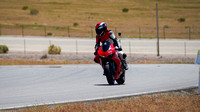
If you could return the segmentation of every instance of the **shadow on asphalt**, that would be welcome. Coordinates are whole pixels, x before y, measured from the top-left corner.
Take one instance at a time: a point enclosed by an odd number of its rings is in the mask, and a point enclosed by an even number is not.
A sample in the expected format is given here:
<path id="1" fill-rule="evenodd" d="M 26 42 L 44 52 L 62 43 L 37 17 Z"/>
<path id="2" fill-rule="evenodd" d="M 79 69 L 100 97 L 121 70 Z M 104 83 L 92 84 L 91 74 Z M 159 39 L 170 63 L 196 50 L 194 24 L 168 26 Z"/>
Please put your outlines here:
<path id="1" fill-rule="evenodd" d="M 126 84 L 116 84 L 112 85 L 106 84 L 94 84 L 94 86 L 121 86 Z"/>

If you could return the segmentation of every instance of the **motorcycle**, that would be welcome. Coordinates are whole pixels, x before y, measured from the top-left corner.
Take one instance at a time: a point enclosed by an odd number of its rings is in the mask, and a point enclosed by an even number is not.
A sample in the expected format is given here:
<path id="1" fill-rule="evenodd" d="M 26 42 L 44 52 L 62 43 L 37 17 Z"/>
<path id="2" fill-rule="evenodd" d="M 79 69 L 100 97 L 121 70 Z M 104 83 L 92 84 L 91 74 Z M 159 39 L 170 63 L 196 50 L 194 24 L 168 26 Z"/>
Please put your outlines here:
<path id="1" fill-rule="evenodd" d="M 109 84 L 110 85 L 114 85 L 115 83 L 115 79 L 118 84 L 124 84 L 125 80 L 125 70 L 121 60 L 118 55 L 118 49 L 114 47 L 115 46 L 108 41 L 106 41 L 101 44 L 103 45 L 99 47 L 97 53 L 97 55 L 95 57 L 96 61 L 101 65 L 104 70 L 104 75 L 106 76 L 107 80 L 107 81 Z"/>

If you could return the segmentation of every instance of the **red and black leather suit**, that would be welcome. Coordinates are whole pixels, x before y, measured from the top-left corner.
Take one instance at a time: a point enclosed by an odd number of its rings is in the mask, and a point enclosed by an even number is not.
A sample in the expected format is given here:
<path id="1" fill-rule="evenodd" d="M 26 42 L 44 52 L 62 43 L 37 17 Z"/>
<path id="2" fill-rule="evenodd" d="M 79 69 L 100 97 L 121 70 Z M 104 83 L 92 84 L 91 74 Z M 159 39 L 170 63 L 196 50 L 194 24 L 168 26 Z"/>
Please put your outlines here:
<path id="1" fill-rule="evenodd" d="M 98 48 L 100 47 L 100 43 L 105 42 L 103 41 L 108 41 L 113 44 L 113 45 L 119 49 L 119 53 L 118 51 L 119 55 L 124 55 L 123 54 L 120 42 L 119 41 L 115 36 L 113 32 L 110 30 L 106 30 L 104 34 L 101 36 L 97 35 L 96 38 L 95 53 L 94 54 L 96 55 L 97 53 Z M 95 56 L 94 60 L 95 62 L 99 63 L 99 57 L 98 56 Z M 121 58 L 122 56 L 119 57 Z"/>
<path id="2" fill-rule="evenodd" d="M 98 51 L 97 51 L 100 46 L 100 43 L 103 43 L 104 41 L 108 41 L 114 45 L 116 48 L 117 46 L 118 52 L 119 58 L 120 58 L 125 68 L 126 71 L 128 68 L 126 61 L 126 54 L 122 52 L 122 48 L 120 43 L 118 39 L 117 39 L 112 31 L 107 29 L 107 24 L 104 22 L 99 22 L 98 24 L 97 22 L 95 29 L 97 34 L 96 37 L 95 51 L 94 55 L 95 53 L 95 57 L 94 60 L 97 64 L 98 63 L 100 62 L 99 57 L 97 54 Z"/>

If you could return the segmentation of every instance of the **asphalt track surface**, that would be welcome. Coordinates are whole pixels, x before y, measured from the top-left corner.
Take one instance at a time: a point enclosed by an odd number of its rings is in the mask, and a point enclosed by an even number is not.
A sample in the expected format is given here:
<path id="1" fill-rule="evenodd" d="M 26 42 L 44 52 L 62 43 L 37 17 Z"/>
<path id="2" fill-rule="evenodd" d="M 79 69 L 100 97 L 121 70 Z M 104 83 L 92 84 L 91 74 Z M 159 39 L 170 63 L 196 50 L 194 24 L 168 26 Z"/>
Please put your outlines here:
<path id="1" fill-rule="evenodd" d="M 23 66 L 0 66 L 0 109 L 8 109 L 39 105 L 50 104 L 65 103 L 69 102 L 86 101 L 97 100 L 102 99 L 122 97 L 145 94 L 159 92 L 196 87 L 198 86 L 198 76 L 199 68 L 197 65 L 189 64 L 148 64 L 133 64 L 129 65 L 129 69 L 126 73 L 126 81 L 124 85 L 115 85 L 111 86 L 107 84 L 106 77 L 102 75 L 103 71 L 100 65 L 94 64 L 90 64 L 88 65 L 45 65 Z"/>

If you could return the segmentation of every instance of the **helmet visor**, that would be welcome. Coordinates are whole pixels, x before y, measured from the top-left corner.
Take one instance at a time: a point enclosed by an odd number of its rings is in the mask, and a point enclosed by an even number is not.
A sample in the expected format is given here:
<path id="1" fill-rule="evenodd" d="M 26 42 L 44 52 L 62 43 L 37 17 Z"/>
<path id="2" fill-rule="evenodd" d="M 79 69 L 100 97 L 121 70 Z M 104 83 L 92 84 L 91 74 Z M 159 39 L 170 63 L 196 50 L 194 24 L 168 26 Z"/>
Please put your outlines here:
<path id="1" fill-rule="evenodd" d="M 102 32 L 102 29 L 96 29 L 96 34 L 98 35 L 102 34 L 103 30 Z"/>

